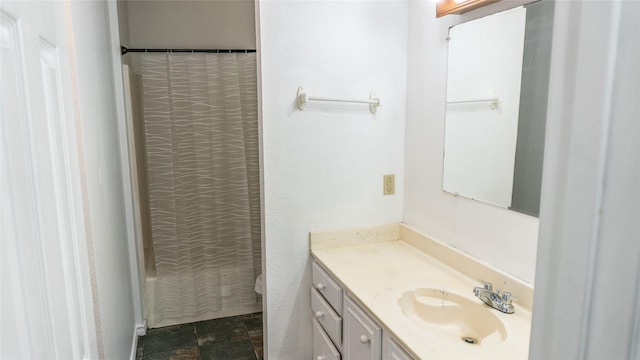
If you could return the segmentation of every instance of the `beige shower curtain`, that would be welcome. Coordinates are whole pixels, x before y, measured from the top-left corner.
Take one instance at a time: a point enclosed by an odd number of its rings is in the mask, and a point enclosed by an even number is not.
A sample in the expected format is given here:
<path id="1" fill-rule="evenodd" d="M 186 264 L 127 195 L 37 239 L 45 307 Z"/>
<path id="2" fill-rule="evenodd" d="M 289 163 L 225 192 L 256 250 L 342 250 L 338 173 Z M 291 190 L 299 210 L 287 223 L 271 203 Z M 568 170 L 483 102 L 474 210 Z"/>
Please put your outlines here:
<path id="1" fill-rule="evenodd" d="M 141 54 L 141 68 L 143 85 L 145 145 L 151 230 L 158 286 L 155 303 L 162 305 L 157 320 L 212 317 L 224 308 L 255 304 L 254 280 L 261 268 L 257 103 L 256 54 L 167 54 Z"/>

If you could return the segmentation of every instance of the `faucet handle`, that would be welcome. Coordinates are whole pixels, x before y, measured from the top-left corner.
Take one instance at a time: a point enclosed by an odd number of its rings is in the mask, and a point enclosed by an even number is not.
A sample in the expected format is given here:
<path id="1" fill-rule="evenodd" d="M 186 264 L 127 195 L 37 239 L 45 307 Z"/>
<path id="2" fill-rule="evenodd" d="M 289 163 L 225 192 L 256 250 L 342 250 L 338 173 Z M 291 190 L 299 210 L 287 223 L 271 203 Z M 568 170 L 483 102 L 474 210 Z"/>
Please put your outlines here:
<path id="1" fill-rule="evenodd" d="M 479 281 L 483 283 L 484 287 L 484 289 L 488 291 L 492 291 L 493 288 L 492 283 L 485 281 L 480 279 Z"/>
<path id="2" fill-rule="evenodd" d="M 502 299 L 504 304 L 508 304 L 507 305 L 512 303 L 512 294 L 509 292 L 504 292 L 502 295 Z"/>

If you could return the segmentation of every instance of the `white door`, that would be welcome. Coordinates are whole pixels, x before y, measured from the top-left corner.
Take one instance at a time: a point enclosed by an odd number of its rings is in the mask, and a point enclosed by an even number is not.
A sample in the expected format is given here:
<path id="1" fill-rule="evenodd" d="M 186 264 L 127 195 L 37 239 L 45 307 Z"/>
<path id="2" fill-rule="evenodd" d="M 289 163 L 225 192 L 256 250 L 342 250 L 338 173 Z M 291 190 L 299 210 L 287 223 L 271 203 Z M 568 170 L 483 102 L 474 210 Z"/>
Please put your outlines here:
<path id="1" fill-rule="evenodd" d="M 67 1 L 1 1 L 0 6 L 1 21 L 0 68 L 0 148 L 1 256 L 0 359 L 77 359 L 97 357 L 96 334 L 94 322 L 83 208 L 72 90 L 71 50 L 68 41 L 72 36 Z"/>

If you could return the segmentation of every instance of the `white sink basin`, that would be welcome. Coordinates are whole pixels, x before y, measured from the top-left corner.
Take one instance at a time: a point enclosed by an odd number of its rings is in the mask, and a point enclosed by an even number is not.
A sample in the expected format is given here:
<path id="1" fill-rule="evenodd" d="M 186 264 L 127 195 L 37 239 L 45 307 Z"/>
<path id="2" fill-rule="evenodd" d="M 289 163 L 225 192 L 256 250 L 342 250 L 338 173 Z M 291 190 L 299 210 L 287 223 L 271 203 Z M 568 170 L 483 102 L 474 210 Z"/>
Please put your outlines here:
<path id="1" fill-rule="evenodd" d="M 398 301 L 404 316 L 410 319 L 418 326 L 424 330 L 444 340 L 460 343 L 467 343 L 471 346 L 484 346 L 501 343 L 507 339 L 507 333 L 503 322 L 493 313 L 498 311 L 493 309 L 480 302 L 475 302 L 465 297 L 441 289 L 429 288 L 422 288 L 405 292 Z"/>

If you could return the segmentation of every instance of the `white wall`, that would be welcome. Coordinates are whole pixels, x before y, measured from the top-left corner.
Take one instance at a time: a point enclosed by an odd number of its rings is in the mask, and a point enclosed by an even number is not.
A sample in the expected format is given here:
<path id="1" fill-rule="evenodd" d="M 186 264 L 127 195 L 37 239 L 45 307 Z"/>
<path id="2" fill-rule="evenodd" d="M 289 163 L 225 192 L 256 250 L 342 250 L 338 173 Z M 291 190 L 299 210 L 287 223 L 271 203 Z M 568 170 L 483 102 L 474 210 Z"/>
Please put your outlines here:
<path id="1" fill-rule="evenodd" d="M 406 77 L 407 1 L 366 2 L 320 1 L 262 1 L 259 6 L 261 57 L 262 135 L 263 139 L 266 293 L 266 350 L 270 359 L 304 359 L 311 351 L 310 274 L 308 232 L 312 230 L 362 226 L 401 221 L 402 217 L 404 132 Z M 375 116 L 371 114 L 366 105 L 356 104 L 333 105 L 311 102 L 303 112 L 296 109 L 295 98 L 297 86 L 303 86 L 311 95 L 350 98 L 368 98 L 370 90 L 380 95 L 382 105 Z M 382 176 L 389 173 L 396 174 L 396 195 L 382 196 Z"/>
<path id="2" fill-rule="evenodd" d="M 117 7 L 117 11 L 119 30 L 119 38 L 121 45 L 128 47 L 130 42 L 129 20 L 128 9 L 128 2 L 125 0 L 116 0 Z"/>
<path id="3" fill-rule="evenodd" d="M 541 210 L 539 257 L 536 279 L 530 353 L 530 359 L 640 359 L 640 206 L 640 103 L 640 49 L 638 45 L 640 3 L 635 1 L 599 2 L 557 1 L 555 5 L 547 129 Z M 550 299 L 570 299 L 567 306 L 558 306 L 558 302 Z"/>
<path id="4" fill-rule="evenodd" d="M 82 128 L 82 140 L 84 156 L 84 166 L 88 208 L 84 210 L 89 218 L 95 264 L 95 284 L 98 296 L 95 305 L 98 310 L 99 331 L 102 337 L 102 347 L 105 359 L 127 359 L 130 355 L 135 327 L 130 265 L 129 260 L 127 227 L 122 178 L 117 114 L 113 75 L 112 52 L 108 20 L 108 4 L 104 2 L 74 2 L 70 3 L 73 22 L 73 38 L 76 57 L 79 114 Z"/>
<path id="5" fill-rule="evenodd" d="M 129 44 L 123 45 L 133 48 L 218 48 L 225 49 L 230 48 L 255 49 L 255 6 L 253 0 L 181 1 L 128 0 L 123 1 L 126 5 L 128 16 Z"/>
<path id="6" fill-rule="evenodd" d="M 476 257 L 497 268 L 519 277 L 526 281 L 533 282 L 535 270 L 538 229 L 538 219 L 461 197 L 455 197 L 442 191 L 443 148 L 447 65 L 447 44 L 446 40 L 448 28 L 460 21 L 458 16 L 452 15 L 435 19 L 435 3 L 427 0 L 409 1 L 408 67 L 407 88 L 404 207 L 404 222 L 428 234 Z"/>

